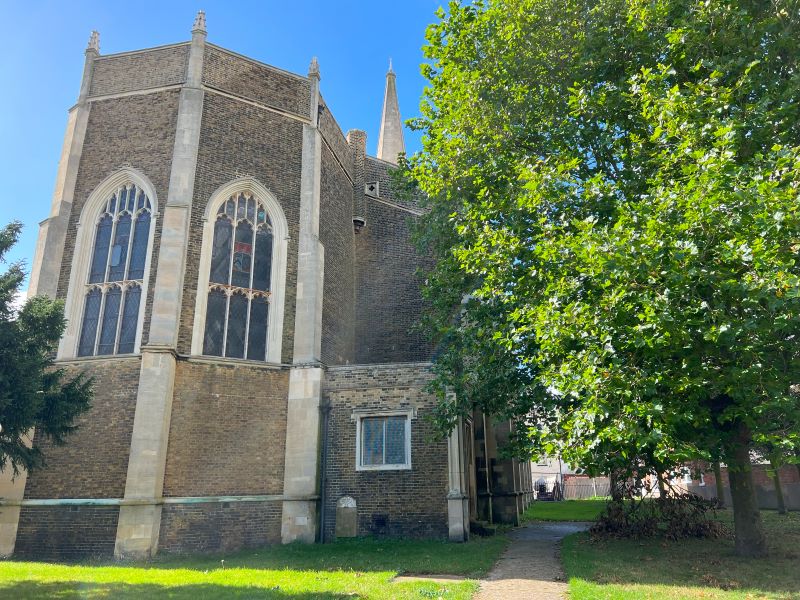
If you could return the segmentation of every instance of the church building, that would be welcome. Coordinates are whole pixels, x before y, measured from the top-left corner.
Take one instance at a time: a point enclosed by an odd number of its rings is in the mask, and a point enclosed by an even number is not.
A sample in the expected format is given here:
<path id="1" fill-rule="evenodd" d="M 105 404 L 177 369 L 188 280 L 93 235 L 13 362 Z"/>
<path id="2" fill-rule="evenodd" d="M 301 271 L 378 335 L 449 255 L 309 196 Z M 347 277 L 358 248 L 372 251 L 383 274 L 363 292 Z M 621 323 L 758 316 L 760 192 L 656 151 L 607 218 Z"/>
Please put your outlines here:
<path id="1" fill-rule="evenodd" d="M 515 522 L 532 497 L 530 468 L 498 452 L 511 427 L 478 413 L 460 421 L 446 440 L 436 436 L 428 417 L 436 400 L 427 388 L 434 349 L 414 327 L 424 306 L 418 269 L 425 262 L 409 239 L 412 222 L 422 213 L 413 201 L 392 195 L 390 171 L 405 148 L 393 70 L 388 70 L 377 157 L 367 156 L 364 131 L 342 132 L 320 91 L 320 67 L 314 58 L 306 75 L 293 74 L 208 43 L 204 13 L 200 12 L 188 42 L 102 56 L 96 32 L 90 38 L 78 101 L 70 110 L 49 218 L 41 223 L 28 293 L 64 299 L 67 325 L 55 363 L 69 375 L 82 371 L 95 380 L 93 404 L 64 446 L 56 447 L 32 433 L 32 442 L 45 450 L 46 467 L 17 477 L 0 472 L 0 555 L 42 558 L 74 558 L 86 556 L 149 557 L 159 552 L 224 551 L 273 543 L 328 542 L 341 537 L 376 535 L 467 540 L 471 521 Z"/>

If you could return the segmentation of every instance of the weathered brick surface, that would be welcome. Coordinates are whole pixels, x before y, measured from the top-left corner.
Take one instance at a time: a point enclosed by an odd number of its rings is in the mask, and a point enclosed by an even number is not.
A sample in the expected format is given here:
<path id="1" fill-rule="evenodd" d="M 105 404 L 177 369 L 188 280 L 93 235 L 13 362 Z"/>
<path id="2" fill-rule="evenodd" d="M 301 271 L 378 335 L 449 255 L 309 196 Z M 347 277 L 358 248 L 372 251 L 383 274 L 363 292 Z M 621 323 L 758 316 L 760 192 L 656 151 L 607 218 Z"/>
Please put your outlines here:
<path id="1" fill-rule="evenodd" d="M 164 505 L 162 512 L 159 540 L 159 552 L 223 552 L 256 547 L 280 542 L 281 518 L 282 503 L 278 502 L 231 502 L 218 504 Z"/>
<path id="2" fill-rule="evenodd" d="M 101 56 L 95 60 L 89 96 L 99 96 L 179 84 L 185 80 L 189 43 L 117 55 Z"/>
<path id="3" fill-rule="evenodd" d="M 356 291 L 355 362 L 363 364 L 428 360 L 432 352 L 431 346 L 414 327 L 418 322 L 423 309 L 421 289 L 422 282 L 416 270 L 426 263 L 418 254 L 411 240 L 409 225 L 414 218 L 413 214 L 369 198 L 366 201 L 366 226 L 356 237 L 356 267 L 355 271 Z"/>
<path id="4" fill-rule="evenodd" d="M 304 117 L 309 119 L 310 93 L 310 86 L 307 78 L 292 74 L 238 55 L 224 49 L 208 44 L 205 51 L 204 61 L 203 82 L 207 85 L 237 96 Z"/>
<path id="5" fill-rule="evenodd" d="M 302 142 L 302 122 L 210 92 L 205 94 L 201 135 L 193 198 L 179 340 L 179 352 L 186 354 L 190 353 L 198 279 L 205 209 L 210 198 L 220 186 L 240 177 L 251 176 L 261 182 L 275 195 L 286 216 L 290 240 L 288 246 L 282 353 L 283 362 L 291 362 L 296 298 L 297 250 Z"/>
<path id="6" fill-rule="evenodd" d="M 68 377 L 81 371 L 94 378 L 94 392 L 91 409 L 77 420 L 78 428 L 68 437 L 65 446 L 56 446 L 36 434 L 34 442 L 44 450 L 46 466 L 29 474 L 25 491 L 25 498 L 121 498 L 124 492 L 140 368 L 140 357 L 129 357 L 80 361 L 64 365 Z"/>
<path id="7" fill-rule="evenodd" d="M 352 216 L 352 185 L 328 148 L 323 144 L 321 175 L 320 238 L 325 250 L 322 332 L 322 361 L 328 365 L 345 364 L 353 361 L 353 348 L 355 296 L 354 265 L 354 240 Z"/>
<path id="8" fill-rule="evenodd" d="M 119 508 L 114 506 L 49 506 L 45 507 L 23 507 L 20 514 L 19 527 L 15 548 L 15 557 L 20 559 L 29 558 L 52 560 L 69 560 L 112 556 L 114 550 Z"/>
<path id="9" fill-rule="evenodd" d="M 350 149 L 347 141 L 343 133 L 331 111 L 326 105 L 322 97 L 319 98 L 320 105 L 326 108 L 319 114 L 319 129 L 322 136 L 337 160 L 348 175 L 352 178 L 352 159 Z"/>
<path id="10" fill-rule="evenodd" d="M 164 496 L 193 496 L 261 494 L 281 494 L 283 485 L 284 458 L 288 388 L 288 371 L 237 364 L 212 364 L 179 361 L 176 374 L 164 488 Z"/>
<path id="11" fill-rule="evenodd" d="M 84 204 L 95 188 L 110 175 L 123 166 L 130 166 L 142 172 L 151 182 L 156 192 L 159 212 L 163 211 L 166 200 L 174 142 L 179 94 L 178 90 L 92 102 L 76 185 L 75 198 L 69 220 L 58 286 L 58 298 L 66 297 L 78 225 Z M 158 217 L 155 221 L 155 234 L 151 258 L 150 280 L 145 311 L 143 343 L 147 341 L 162 221 Z M 83 222 L 92 223 L 100 216 L 87 215 Z M 78 281 L 84 281 L 88 274 L 74 274 Z"/>
<path id="12" fill-rule="evenodd" d="M 350 149 L 352 166 L 353 200 L 353 216 L 363 219 L 366 215 L 366 198 L 364 194 L 365 186 L 366 139 L 366 133 L 362 130 L 350 130 L 347 135 L 347 139 Z"/>
<path id="13" fill-rule="evenodd" d="M 414 210 L 419 210 L 418 202 L 416 198 L 403 197 L 393 192 L 391 182 L 390 169 L 396 168 L 396 165 L 377 159 L 373 157 L 367 156 L 364 165 L 366 182 L 379 182 L 380 197 L 388 201 L 405 206 Z"/>
<path id="14" fill-rule="evenodd" d="M 431 425 L 426 419 L 435 403 L 435 398 L 423 389 L 431 376 L 428 366 L 423 364 L 334 367 L 327 370 L 323 396 L 331 407 L 328 426 L 328 453 L 325 478 L 326 514 L 324 529 L 327 541 L 334 538 L 336 503 L 342 496 L 352 496 L 357 502 L 359 535 L 380 534 L 408 537 L 445 537 L 448 531 L 447 520 L 448 463 L 446 441 L 436 439 Z M 417 408 L 417 418 L 411 420 L 411 470 L 377 471 L 356 471 L 356 423 L 352 418 L 354 409 L 395 409 Z M 385 523 L 384 528 L 377 525 L 382 519 Z"/>

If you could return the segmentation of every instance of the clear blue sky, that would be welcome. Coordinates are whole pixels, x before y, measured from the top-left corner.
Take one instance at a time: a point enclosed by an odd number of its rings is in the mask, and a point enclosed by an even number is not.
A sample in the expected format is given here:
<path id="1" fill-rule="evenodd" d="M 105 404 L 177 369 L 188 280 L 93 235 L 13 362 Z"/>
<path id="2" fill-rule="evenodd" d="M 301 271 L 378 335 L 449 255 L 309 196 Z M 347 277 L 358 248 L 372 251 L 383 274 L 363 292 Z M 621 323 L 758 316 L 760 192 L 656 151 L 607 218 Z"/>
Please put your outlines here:
<path id="1" fill-rule="evenodd" d="M 195 14 L 200 8 L 206 11 L 209 42 L 290 71 L 305 75 L 312 55 L 319 57 L 322 93 L 344 132 L 355 127 L 368 131 L 368 153 L 375 155 L 387 65 L 391 56 L 396 74 L 402 118 L 416 117 L 424 80 L 419 73 L 426 26 L 435 20 L 434 12 L 442 0 L 366 1 L 203 1 L 144 0 L 126 3 L 96 0 L 34 1 L 0 0 L 0 189 L 0 225 L 16 219 L 24 223 L 23 237 L 7 258 L 32 263 L 39 222 L 48 216 L 68 110 L 77 99 L 88 37 L 93 28 L 100 32 L 101 55 L 189 40 Z M 405 129 L 406 148 L 409 153 L 419 149 L 419 136 Z"/>

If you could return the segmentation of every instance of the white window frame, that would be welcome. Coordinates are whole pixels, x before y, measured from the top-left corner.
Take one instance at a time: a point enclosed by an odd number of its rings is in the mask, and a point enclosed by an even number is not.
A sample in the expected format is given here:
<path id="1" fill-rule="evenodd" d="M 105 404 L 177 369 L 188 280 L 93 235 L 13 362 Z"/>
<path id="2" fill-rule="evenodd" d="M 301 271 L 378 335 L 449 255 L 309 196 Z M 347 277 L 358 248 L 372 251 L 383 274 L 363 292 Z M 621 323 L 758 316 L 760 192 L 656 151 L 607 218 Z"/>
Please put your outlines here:
<path id="1" fill-rule="evenodd" d="M 408 470 L 412 470 L 411 449 L 411 422 L 416 416 L 416 409 L 399 409 L 397 410 L 353 410 L 352 420 L 356 423 L 356 460 L 355 465 L 356 471 L 387 471 Z M 377 465 L 362 465 L 362 445 L 361 440 L 363 420 L 367 418 L 380 418 L 383 417 L 405 417 L 405 453 L 406 461 L 401 464 Z"/>
<path id="2" fill-rule="evenodd" d="M 78 348 L 83 319 L 83 310 L 90 265 L 93 255 L 97 220 L 109 197 L 123 185 L 131 182 L 144 191 L 151 203 L 151 218 L 141 291 L 133 354 L 139 354 L 145 311 L 147 303 L 153 246 L 158 217 L 158 200 L 153 186 L 147 177 L 138 170 L 126 167 L 115 172 L 98 185 L 85 202 L 77 225 L 75 246 L 74 246 L 65 307 L 66 328 L 59 344 L 57 359 L 64 360 L 78 357 Z M 82 358 L 106 358 L 120 356 L 130 356 L 130 354 L 90 355 Z"/>
<path id="3" fill-rule="evenodd" d="M 241 193 L 252 194 L 264 204 L 273 229 L 273 249 L 270 285 L 266 363 L 281 363 L 285 294 L 286 267 L 289 237 L 288 226 L 284 212 L 274 195 L 259 181 L 251 177 L 244 177 L 232 181 L 220 187 L 213 193 L 206 206 L 203 218 L 203 230 L 198 281 L 193 328 L 191 355 L 198 357 L 203 356 L 203 346 L 213 242 L 215 224 L 219 207 L 233 195 Z M 246 361 L 250 363 L 258 363 L 262 361 L 214 356 L 206 357 L 222 361 Z"/>

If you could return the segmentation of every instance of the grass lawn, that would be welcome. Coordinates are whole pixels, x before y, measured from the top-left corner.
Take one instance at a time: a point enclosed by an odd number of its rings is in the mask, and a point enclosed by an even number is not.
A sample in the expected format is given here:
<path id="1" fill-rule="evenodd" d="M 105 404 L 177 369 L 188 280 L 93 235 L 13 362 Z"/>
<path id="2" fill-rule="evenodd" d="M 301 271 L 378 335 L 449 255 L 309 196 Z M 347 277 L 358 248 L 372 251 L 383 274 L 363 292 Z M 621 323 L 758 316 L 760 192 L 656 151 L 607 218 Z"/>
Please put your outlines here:
<path id="1" fill-rule="evenodd" d="M 735 556 L 732 536 L 715 540 L 694 539 L 677 541 L 653 540 L 611 540 L 592 542 L 584 532 L 565 538 L 562 548 L 562 559 L 569 581 L 571 600 L 589 600 L 602 599 L 625 600 L 644 599 L 661 600 L 686 598 L 721 599 L 800 599 L 800 512 L 779 515 L 773 511 L 761 511 L 770 544 L 770 556 L 763 559 L 743 559 Z M 732 529 L 732 513 L 728 510 L 719 512 L 719 518 Z"/>
<path id="2" fill-rule="evenodd" d="M 276 546 L 222 556 L 168 556 L 146 563 L 96 563 L 60 564 L 37 562 L 0 561 L 0 597 L 18 600 L 48 597 L 63 599 L 82 598 L 164 598 L 192 600 L 238 598 L 290 598 L 298 600 L 348 598 L 432 598 L 469 599 L 477 588 L 476 581 L 392 583 L 391 578 L 400 573 L 427 573 L 460 575 L 477 579 L 487 572 L 507 543 L 502 536 L 456 544 L 433 541 L 385 540 L 362 539 L 323 545 L 300 545 Z"/>
<path id="3" fill-rule="evenodd" d="M 535 501 L 527 508 L 522 517 L 523 523 L 536 520 L 547 521 L 593 521 L 605 507 L 609 500 L 593 500 L 571 500 L 550 502 L 546 501 Z"/>

